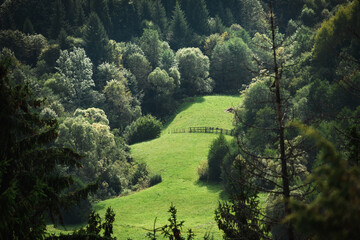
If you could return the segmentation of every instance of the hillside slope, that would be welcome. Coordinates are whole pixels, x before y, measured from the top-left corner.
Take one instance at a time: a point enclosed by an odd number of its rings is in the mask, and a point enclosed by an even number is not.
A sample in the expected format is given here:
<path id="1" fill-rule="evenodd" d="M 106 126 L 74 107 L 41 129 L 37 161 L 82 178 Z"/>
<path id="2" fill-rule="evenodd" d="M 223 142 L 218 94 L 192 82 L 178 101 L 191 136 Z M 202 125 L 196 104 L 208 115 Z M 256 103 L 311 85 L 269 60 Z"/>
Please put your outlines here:
<path id="1" fill-rule="evenodd" d="M 169 129 L 202 126 L 210 126 L 231 129 L 233 115 L 224 111 L 229 107 L 239 105 L 240 97 L 224 96 L 207 96 L 189 99 L 181 106 L 178 112 L 163 131 L 160 138 L 131 146 L 133 157 L 138 161 L 146 162 L 151 172 L 162 174 L 163 182 L 153 187 L 131 195 L 100 202 L 95 205 L 95 209 L 103 215 L 106 208 L 110 206 L 115 210 L 116 218 L 114 225 L 114 235 L 119 239 L 144 239 L 146 232 L 144 228 L 152 228 L 155 219 L 157 216 L 157 227 L 166 224 L 169 217 L 168 208 L 172 202 L 178 209 L 178 220 L 185 220 L 185 229 L 192 228 L 196 235 L 196 239 L 201 239 L 206 232 L 212 232 L 216 238 L 221 238 L 214 220 L 214 211 L 222 197 L 222 191 L 220 185 L 198 183 L 197 178 L 196 168 L 207 155 L 209 145 L 216 136 L 215 134 L 199 134 L 195 133 L 175 134 L 168 134 Z"/>

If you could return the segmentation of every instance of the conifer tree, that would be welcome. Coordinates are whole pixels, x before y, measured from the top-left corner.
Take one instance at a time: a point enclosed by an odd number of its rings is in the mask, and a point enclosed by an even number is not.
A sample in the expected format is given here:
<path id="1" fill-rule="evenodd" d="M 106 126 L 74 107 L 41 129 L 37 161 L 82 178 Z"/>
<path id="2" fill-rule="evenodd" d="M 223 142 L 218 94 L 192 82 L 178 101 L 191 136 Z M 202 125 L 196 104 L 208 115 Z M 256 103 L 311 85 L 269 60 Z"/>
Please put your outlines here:
<path id="1" fill-rule="evenodd" d="M 109 0 L 97 0 L 93 2 L 91 11 L 96 12 L 104 27 L 105 28 L 107 33 L 111 33 L 112 27 L 112 22 L 110 16 L 108 1 Z"/>
<path id="2" fill-rule="evenodd" d="M 87 54 L 90 58 L 94 64 L 96 66 L 101 63 L 104 59 L 106 51 L 106 46 L 108 43 L 108 37 L 105 30 L 103 25 L 97 14 L 94 12 L 92 12 L 89 17 L 88 22 L 85 29 L 84 35 L 84 39 L 86 46 L 86 50 Z"/>
<path id="3" fill-rule="evenodd" d="M 152 19 L 155 24 L 159 26 L 159 27 L 163 33 L 166 33 L 167 29 L 167 23 L 166 12 L 161 0 L 155 0 L 153 8 L 153 14 Z"/>
<path id="4" fill-rule="evenodd" d="M 75 25 L 80 26 L 82 26 L 84 24 L 85 20 L 85 15 L 82 2 L 81 0 L 75 0 L 74 5 L 74 12 L 75 16 L 74 17 L 74 21 Z"/>
<path id="5" fill-rule="evenodd" d="M 190 26 L 196 33 L 205 35 L 209 33 L 209 13 L 207 9 L 206 4 L 204 0 L 193 0 L 191 1 L 187 1 L 186 3 L 185 10 L 186 16 Z"/>
<path id="6" fill-rule="evenodd" d="M 63 191 L 71 186 L 74 182 L 72 177 L 56 170 L 58 166 L 77 168 L 81 166 L 79 161 L 80 156 L 70 149 L 54 147 L 54 141 L 58 135 L 58 124 L 56 120 L 50 117 L 42 117 L 38 112 L 41 102 L 33 98 L 28 85 L 16 85 L 8 72 L 12 65 L 2 59 L 0 63 L 0 99 L 0 122 L 1 126 L 0 133 L 0 216 L 0 239 L 43 239 L 45 232 L 45 215 L 49 213 L 53 221 L 57 215 L 61 220 L 60 209 L 74 204 L 78 200 L 87 198 L 89 190 L 95 190 L 96 186 L 90 185 L 85 189 L 73 191 L 69 194 L 64 194 Z"/>
<path id="7" fill-rule="evenodd" d="M 171 22 L 169 31 L 171 36 L 170 37 L 170 44 L 172 48 L 176 50 L 185 47 L 190 36 L 190 31 L 185 15 L 180 6 L 179 2 L 177 0 L 173 14 L 172 20 Z"/>
<path id="8" fill-rule="evenodd" d="M 172 11 L 173 11 L 176 4 L 176 0 L 161 0 L 166 12 L 166 14 L 168 17 L 172 15 Z"/>
<path id="9" fill-rule="evenodd" d="M 54 5 L 52 9 L 53 9 L 53 13 L 51 17 L 51 23 L 50 34 L 53 38 L 57 38 L 61 29 L 67 27 L 65 19 L 66 19 L 66 14 L 64 6 L 61 0 L 57 0 L 52 4 Z"/>

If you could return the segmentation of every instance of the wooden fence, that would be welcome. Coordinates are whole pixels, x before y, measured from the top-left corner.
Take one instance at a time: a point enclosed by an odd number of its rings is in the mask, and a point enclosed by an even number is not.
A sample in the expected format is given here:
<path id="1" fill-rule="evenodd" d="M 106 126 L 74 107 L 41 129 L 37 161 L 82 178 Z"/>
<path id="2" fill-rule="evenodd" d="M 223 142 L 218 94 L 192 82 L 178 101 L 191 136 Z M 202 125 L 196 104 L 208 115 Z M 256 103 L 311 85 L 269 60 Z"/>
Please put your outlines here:
<path id="1" fill-rule="evenodd" d="M 213 133 L 218 134 L 223 133 L 221 134 L 227 135 L 234 136 L 234 130 L 231 130 L 214 127 L 190 127 L 186 129 L 173 129 L 168 131 L 169 134 L 176 133 Z"/>

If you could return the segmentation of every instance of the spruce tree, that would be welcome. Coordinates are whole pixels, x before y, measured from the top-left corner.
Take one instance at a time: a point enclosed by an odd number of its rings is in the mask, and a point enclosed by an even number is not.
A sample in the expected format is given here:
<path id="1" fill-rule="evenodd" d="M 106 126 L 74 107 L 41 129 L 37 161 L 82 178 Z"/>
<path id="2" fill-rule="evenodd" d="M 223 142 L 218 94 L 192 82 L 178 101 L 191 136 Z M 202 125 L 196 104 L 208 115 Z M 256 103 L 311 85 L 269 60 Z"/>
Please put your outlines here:
<path id="1" fill-rule="evenodd" d="M 173 17 L 170 25 L 170 29 L 169 30 L 171 35 L 170 44 L 172 48 L 176 50 L 182 48 L 186 46 L 190 36 L 190 31 L 185 15 L 180 6 L 179 2 L 176 2 L 175 8 L 173 12 Z"/>
<path id="2" fill-rule="evenodd" d="M 52 27 L 50 29 L 50 36 L 55 39 L 59 34 L 60 30 L 63 28 L 67 29 L 65 18 L 66 20 L 66 14 L 64 6 L 61 0 L 56 0 L 53 4 L 53 12 L 51 18 L 51 23 Z"/>
<path id="3" fill-rule="evenodd" d="M 36 100 L 31 93 L 28 85 L 16 85 L 8 72 L 14 65 L 2 59 L 0 63 L 0 122 L 1 126 L 0 131 L 0 217 L 0 239 L 43 239 L 46 230 L 45 215 L 49 214 L 52 220 L 58 215 L 61 221 L 60 208 L 69 207 L 81 199 L 86 199 L 90 190 L 95 190 L 96 186 L 92 185 L 84 189 L 73 191 L 69 194 L 64 194 L 64 190 L 70 187 L 74 182 L 72 177 L 58 171 L 57 166 L 74 168 L 82 166 L 79 161 L 80 156 L 68 148 L 59 148 L 54 146 L 54 141 L 58 135 L 58 124 L 56 120 L 50 117 L 44 117 L 39 114 L 40 101 Z"/>
<path id="4" fill-rule="evenodd" d="M 205 35 L 209 33 L 209 13 L 207 9 L 206 4 L 204 0 L 191 0 L 193 1 L 188 1 L 186 2 L 185 11 L 187 19 L 191 27 L 196 33 L 200 34 Z"/>
<path id="5" fill-rule="evenodd" d="M 172 15 L 172 12 L 176 4 L 176 0 L 161 0 L 166 12 L 166 14 L 168 17 Z"/>
<path id="6" fill-rule="evenodd" d="M 167 30 L 167 23 L 166 12 L 164 7 L 161 2 L 161 0 L 155 0 L 153 8 L 153 14 L 152 19 L 155 24 L 158 25 L 162 32 L 165 33 Z"/>
<path id="7" fill-rule="evenodd" d="M 86 46 L 86 52 L 94 64 L 96 66 L 101 63 L 104 59 L 106 51 L 106 46 L 108 42 L 108 37 L 105 30 L 103 25 L 97 14 L 94 12 L 92 12 L 89 17 L 88 22 L 85 29 L 84 35 L 84 39 Z"/>

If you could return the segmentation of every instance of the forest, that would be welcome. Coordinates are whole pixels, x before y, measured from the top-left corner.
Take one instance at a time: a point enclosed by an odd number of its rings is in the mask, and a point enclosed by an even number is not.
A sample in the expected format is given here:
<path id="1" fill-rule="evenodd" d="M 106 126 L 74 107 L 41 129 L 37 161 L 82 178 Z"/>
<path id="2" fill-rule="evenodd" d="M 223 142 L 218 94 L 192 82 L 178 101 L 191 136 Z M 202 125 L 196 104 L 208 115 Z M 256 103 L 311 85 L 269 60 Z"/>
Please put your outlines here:
<path id="1" fill-rule="evenodd" d="M 282 239 L 286 240 L 319 239 L 359 239 L 360 205 L 360 0 L 66 0 L 0 0 L 0 233 L 0 239 L 230 239 Z M 213 132 L 195 133 L 187 130 L 201 127 Z M 159 202 L 154 199 L 161 195 Z"/>

